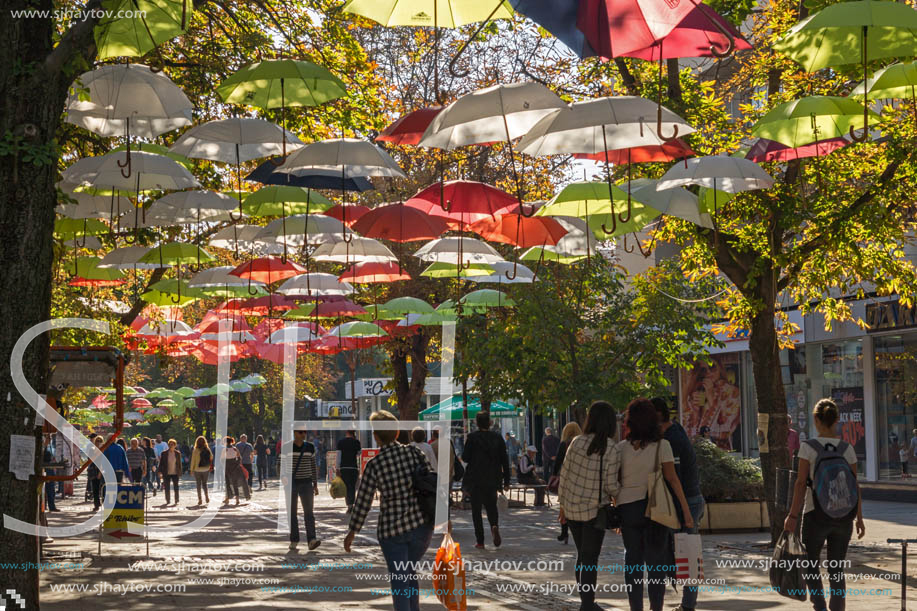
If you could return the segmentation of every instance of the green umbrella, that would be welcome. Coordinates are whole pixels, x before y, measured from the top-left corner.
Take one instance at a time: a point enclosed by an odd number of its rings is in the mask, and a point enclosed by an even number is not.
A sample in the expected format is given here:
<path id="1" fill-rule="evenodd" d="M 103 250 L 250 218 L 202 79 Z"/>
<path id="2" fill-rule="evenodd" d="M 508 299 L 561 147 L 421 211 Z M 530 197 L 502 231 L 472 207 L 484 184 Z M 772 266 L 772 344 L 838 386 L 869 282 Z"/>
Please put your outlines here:
<path id="1" fill-rule="evenodd" d="M 182 282 L 179 290 L 179 282 L 173 279 L 169 279 L 159 281 L 153 285 L 145 292 L 140 295 L 140 298 L 148 303 L 161 307 L 169 307 L 176 306 L 183 307 L 202 298 L 203 294 L 199 293 L 199 289 L 188 287 L 186 282 Z"/>
<path id="2" fill-rule="evenodd" d="M 465 309 L 481 310 L 496 307 L 510 307 L 515 306 L 515 302 L 507 296 L 504 292 L 493 289 L 480 289 L 467 294 L 459 300 L 459 305 Z"/>
<path id="3" fill-rule="evenodd" d="M 144 263 L 157 263 L 163 265 L 172 265 L 189 264 L 205 262 L 214 262 L 216 259 L 197 245 L 177 242 L 166 243 L 152 249 L 141 257 L 137 262 Z"/>
<path id="4" fill-rule="evenodd" d="M 422 271 L 420 275 L 425 277 L 440 278 L 470 277 L 477 276 L 487 276 L 495 273 L 493 267 L 487 264 L 480 264 L 470 263 L 467 268 L 463 266 L 460 271 L 456 264 L 444 262 L 434 262 Z"/>
<path id="5" fill-rule="evenodd" d="M 712 215 L 717 208 L 727 203 L 736 197 L 736 193 L 729 193 L 718 189 L 714 189 L 706 187 L 700 187 L 698 194 L 698 210 Z"/>
<path id="6" fill-rule="evenodd" d="M 247 196 L 243 202 L 242 211 L 252 216 L 286 216 L 298 214 L 320 213 L 332 208 L 334 204 L 325 196 L 313 190 L 294 186 L 280 185 L 271 185 L 263 187 Z"/>
<path id="7" fill-rule="evenodd" d="M 242 381 L 252 386 L 257 386 L 266 383 L 266 379 L 263 375 L 256 373 L 252 373 L 242 378 Z"/>
<path id="8" fill-rule="evenodd" d="M 868 78 L 867 63 L 871 60 L 894 57 L 911 57 L 917 55 L 917 11 L 907 4 L 883 1 L 860 0 L 830 5 L 793 26 L 785 37 L 774 45 L 775 50 L 783 52 L 810 72 L 827 67 L 862 63 L 864 81 Z M 861 136 L 854 136 L 851 126 L 850 136 L 857 142 L 862 142 L 869 136 L 865 128 Z M 864 104 L 863 126 L 869 122 Z"/>
<path id="9" fill-rule="evenodd" d="M 182 165 L 187 169 L 192 169 L 193 163 L 190 159 L 182 155 L 172 152 L 169 148 L 157 144 L 141 142 L 136 142 L 131 144 L 131 151 L 140 151 L 163 155 Z M 111 150 L 112 153 L 127 150 L 127 145 L 121 145 Z M 136 192 L 131 192 L 130 195 L 132 195 Z"/>
<path id="10" fill-rule="evenodd" d="M 455 395 L 419 413 L 421 421 L 434 421 L 442 419 L 442 413 L 446 415 L 445 420 L 462 420 L 465 413 L 465 406 L 461 395 Z M 498 417 L 510 417 L 518 415 L 521 411 L 518 407 L 502 401 L 491 401 L 489 413 Z M 481 409 L 481 402 L 478 397 L 467 399 L 467 414 L 469 419 L 474 418 Z"/>
<path id="11" fill-rule="evenodd" d="M 99 59 L 126 56 L 142 56 L 154 49 L 161 43 L 168 41 L 185 31 L 190 20 L 193 9 L 193 0 L 106 0 L 101 4 L 107 16 L 101 19 L 93 31 Z M 129 14 L 134 16 L 117 18 L 119 14 Z"/>
<path id="12" fill-rule="evenodd" d="M 568 185 L 549 202 L 536 212 L 536 216 L 572 216 L 585 219 L 598 237 L 618 236 L 641 230 L 647 223 L 662 213 L 628 197 L 626 192 L 615 186 L 609 187 L 607 182 L 578 182 Z M 627 218 L 626 222 L 621 220 Z"/>
<path id="13" fill-rule="evenodd" d="M 239 380 L 231 380 L 229 384 L 231 390 L 235 392 L 247 392 L 253 389 L 252 387 L 243 381 Z"/>
<path id="14" fill-rule="evenodd" d="M 277 59 L 259 62 L 245 66 L 228 77 L 218 86 L 216 91 L 225 102 L 253 106 L 263 109 L 282 108 L 286 106 L 316 106 L 346 95 L 346 85 L 326 68 L 307 61 L 288 59 Z"/>
<path id="15" fill-rule="evenodd" d="M 144 395 L 146 399 L 151 399 L 170 398 L 174 392 L 166 388 L 161 387 L 157 387 Z"/>
<path id="16" fill-rule="evenodd" d="M 820 141 L 844 136 L 854 129 L 859 129 L 863 127 L 861 115 L 864 111 L 864 105 L 845 97 L 816 95 L 779 104 L 762 117 L 753 127 L 752 135 L 757 137 L 775 141 L 794 148 Z M 881 120 L 878 114 L 867 110 L 870 124 L 877 124 Z"/>
<path id="17" fill-rule="evenodd" d="M 550 247 L 532 247 L 524 251 L 520 258 L 521 261 L 538 261 L 543 259 L 545 261 L 552 261 L 561 264 L 567 265 L 572 264 L 587 258 L 586 255 L 569 255 L 557 252 Z"/>
<path id="18" fill-rule="evenodd" d="M 120 280 L 124 277 L 124 273 L 120 270 L 116 268 L 99 268 L 98 265 L 101 260 L 101 257 L 88 256 L 90 257 L 78 257 L 75 262 L 74 275 L 85 280 L 94 281 L 115 281 Z"/>
<path id="19" fill-rule="evenodd" d="M 269 293 L 263 285 L 235 284 L 227 284 L 216 286 L 196 287 L 196 290 L 203 296 L 209 297 L 232 298 L 240 297 L 243 298 L 260 297 L 267 296 Z"/>
<path id="20" fill-rule="evenodd" d="M 433 306 L 422 300 L 414 297 L 405 296 L 392 299 L 381 306 L 381 308 L 399 315 L 399 318 L 408 314 L 421 314 L 432 313 L 434 310 Z"/>
<path id="21" fill-rule="evenodd" d="M 56 237 L 66 240 L 89 235 L 101 235 L 111 232 L 110 226 L 97 219 L 80 219 L 62 218 L 55 221 L 54 233 Z"/>
<path id="22" fill-rule="evenodd" d="M 396 312 L 386 310 L 382 304 L 369 304 L 364 306 L 366 313 L 353 316 L 353 318 L 363 321 L 384 320 L 396 320 L 403 317 Z M 300 308 L 304 312 L 311 312 L 314 306 L 308 306 L 305 308 Z"/>
<path id="23" fill-rule="evenodd" d="M 178 404 L 175 400 L 167 398 L 157 402 L 156 406 L 160 408 L 169 408 L 173 407 Z"/>
<path id="24" fill-rule="evenodd" d="M 188 398 L 194 395 L 195 389 L 185 386 L 176 389 L 175 394 L 183 398 Z"/>
<path id="25" fill-rule="evenodd" d="M 917 78 L 917 62 L 895 64 L 876 71 L 872 77 L 858 84 L 849 95 L 859 99 L 865 96 L 867 100 L 878 99 L 910 99 L 916 120 L 917 121 Z"/>
<path id="26" fill-rule="evenodd" d="M 381 328 L 377 325 L 370 322 L 358 321 L 353 321 L 342 324 L 329 331 L 329 335 L 342 338 L 347 337 L 357 338 L 374 337 L 381 337 L 389 335 Z"/>
<path id="27" fill-rule="evenodd" d="M 424 326 L 438 326 L 445 322 L 455 322 L 457 317 L 453 311 L 436 311 L 427 314 L 423 314 L 414 319 L 413 324 Z"/>

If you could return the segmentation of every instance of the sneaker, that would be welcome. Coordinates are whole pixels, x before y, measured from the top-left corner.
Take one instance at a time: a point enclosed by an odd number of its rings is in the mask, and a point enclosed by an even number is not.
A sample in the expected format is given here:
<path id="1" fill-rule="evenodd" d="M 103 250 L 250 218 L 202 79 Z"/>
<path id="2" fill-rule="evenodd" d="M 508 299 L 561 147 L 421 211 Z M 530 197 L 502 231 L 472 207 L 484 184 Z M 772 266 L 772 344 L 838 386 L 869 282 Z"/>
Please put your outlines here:
<path id="1" fill-rule="evenodd" d="M 295 551 L 297 549 L 298 543 L 299 542 L 291 542 L 289 546 L 289 550 L 291 551 Z"/>
<path id="2" fill-rule="evenodd" d="M 498 526 L 494 524 L 491 528 L 493 538 L 493 542 L 495 547 L 499 548 L 502 542 L 502 538 L 500 534 Z"/>
<path id="3" fill-rule="evenodd" d="M 475 543 L 475 548 L 483 550 L 484 548 L 485 550 L 485 545 L 482 543 L 477 543 L 476 545 Z"/>
<path id="4" fill-rule="evenodd" d="M 308 549 L 310 550 L 314 550 L 320 546 L 321 542 L 321 541 L 317 539 L 314 539 L 308 542 Z"/>

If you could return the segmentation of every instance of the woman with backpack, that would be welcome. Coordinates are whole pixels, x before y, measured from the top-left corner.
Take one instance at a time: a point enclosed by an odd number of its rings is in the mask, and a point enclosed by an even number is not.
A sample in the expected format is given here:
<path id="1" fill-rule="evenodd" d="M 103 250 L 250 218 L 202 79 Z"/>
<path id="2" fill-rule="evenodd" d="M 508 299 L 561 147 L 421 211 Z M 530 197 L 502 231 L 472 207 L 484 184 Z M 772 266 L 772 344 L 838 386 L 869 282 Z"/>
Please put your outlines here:
<path id="1" fill-rule="evenodd" d="M 802 443 L 798 453 L 799 463 L 792 504 L 784 524 L 784 531 L 795 532 L 801 509 L 803 510 L 802 539 L 811 566 L 804 570 L 810 599 L 816 611 L 845 611 L 845 576 L 841 561 L 845 559 L 855 520 L 858 538 L 865 536 L 861 499 L 856 478 L 857 460 L 854 448 L 848 443 L 839 439 L 835 431 L 840 411 L 831 399 L 822 399 L 814 406 L 813 413 L 817 436 Z M 827 559 L 832 565 L 829 580 L 831 590 L 830 607 L 826 602 L 819 566 L 820 553 L 827 542 Z"/>
<path id="2" fill-rule="evenodd" d="M 203 504 L 202 497 L 202 489 L 207 503 L 209 504 L 208 482 L 209 474 L 213 466 L 213 455 L 208 445 L 206 440 L 203 436 L 199 436 L 196 440 L 191 456 L 190 465 L 190 469 L 195 479 L 197 489 L 198 501 L 199 506 Z"/>

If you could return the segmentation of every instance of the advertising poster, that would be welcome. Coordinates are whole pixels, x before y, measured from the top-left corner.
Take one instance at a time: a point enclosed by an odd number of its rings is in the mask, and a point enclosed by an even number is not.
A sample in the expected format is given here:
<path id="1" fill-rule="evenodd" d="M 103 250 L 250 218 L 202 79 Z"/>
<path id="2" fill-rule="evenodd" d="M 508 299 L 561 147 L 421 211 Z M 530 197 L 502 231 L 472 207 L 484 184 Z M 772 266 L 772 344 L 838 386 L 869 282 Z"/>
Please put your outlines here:
<path id="1" fill-rule="evenodd" d="M 863 387 L 848 387 L 846 388 L 836 388 L 832 390 L 832 397 L 839 409 L 839 419 L 838 430 L 842 439 L 854 447 L 858 461 L 862 465 L 866 458 L 865 429 L 865 413 Z"/>
<path id="2" fill-rule="evenodd" d="M 739 355 L 735 353 L 712 355 L 712 364 L 699 363 L 689 370 L 682 370 L 680 379 L 682 423 L 689 437 L 693 439 L 705 432 L 708 438 L 726 451 L 741 451 L 741 400 Z"/>
<path id="3" fill-rule="evenodd" d="M 379 448 L 365 448 L 361 450 L 360 463 L 360 473 L 362 474 L 363 469 L 368 461 L 379 453 Z"/>

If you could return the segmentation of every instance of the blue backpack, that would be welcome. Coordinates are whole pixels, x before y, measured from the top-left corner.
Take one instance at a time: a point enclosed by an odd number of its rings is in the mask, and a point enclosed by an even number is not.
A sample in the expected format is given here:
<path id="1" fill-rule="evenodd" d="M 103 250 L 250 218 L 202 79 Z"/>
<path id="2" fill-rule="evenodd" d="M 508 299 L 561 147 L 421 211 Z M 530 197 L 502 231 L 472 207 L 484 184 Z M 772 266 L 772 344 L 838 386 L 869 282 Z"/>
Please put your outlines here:
<path id="1" fill-rule="evenodd" d="M 812 490 L 816 516 L 819 520 L 850 521 L 856 516 L 859 498 L 858 484 L 852 469 L 844 457 L 845 452 L 849 445 L 845 440 L 836 445 L 829 443 L 823 445 L 813 438 L 805 442 L 817 452 L 814 464 L 813 477 L 807 480 L 807 484 Z"/>

